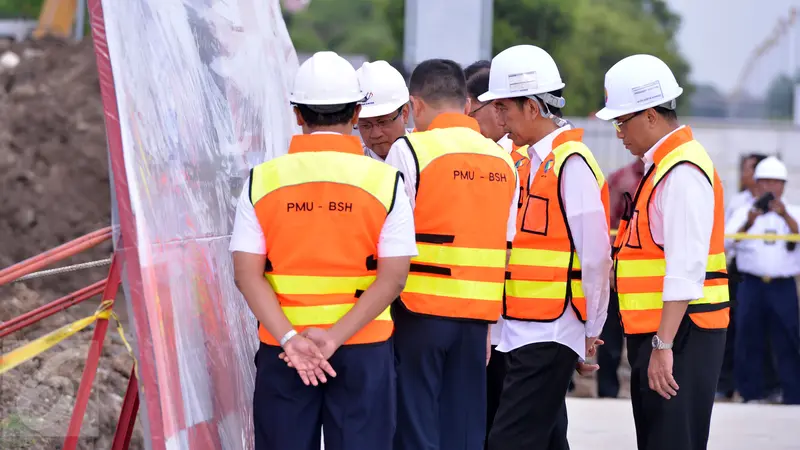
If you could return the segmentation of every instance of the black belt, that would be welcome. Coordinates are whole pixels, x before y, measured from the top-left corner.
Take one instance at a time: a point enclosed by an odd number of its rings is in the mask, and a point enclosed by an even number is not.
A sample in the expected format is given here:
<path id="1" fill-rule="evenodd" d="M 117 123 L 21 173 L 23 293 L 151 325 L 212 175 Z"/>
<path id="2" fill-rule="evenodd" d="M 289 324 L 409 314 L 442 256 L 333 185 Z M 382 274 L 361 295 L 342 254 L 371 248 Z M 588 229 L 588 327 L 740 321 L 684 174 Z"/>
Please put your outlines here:
<path id="1" fill-rule="evenodd" d="M 794 277 L 776 277 L 760 276 L 744 272 L 740 272 L 740 276 L 747 277 L 758 279 L 767 284 L 772 282 L 781 281 L 794 280 Z"/>

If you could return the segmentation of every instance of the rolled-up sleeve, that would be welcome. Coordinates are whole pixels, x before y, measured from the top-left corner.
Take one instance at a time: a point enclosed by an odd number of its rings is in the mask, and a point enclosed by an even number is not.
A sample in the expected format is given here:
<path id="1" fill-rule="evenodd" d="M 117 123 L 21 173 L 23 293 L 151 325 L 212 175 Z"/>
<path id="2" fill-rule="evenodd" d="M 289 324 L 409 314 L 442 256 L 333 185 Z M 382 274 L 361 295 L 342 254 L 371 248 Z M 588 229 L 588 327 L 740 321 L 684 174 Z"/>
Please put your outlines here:
<path id="1" fill-rule="evenodd" d="M 261 225 L 258 220 L 254 207 L 250 199 L 250 179 L 248 178 L 245 183 L 243 190 L 237 202 L 236 212 L 231 240 L 229 247 L 229 252 L 236 252 L 236 251 L 262 255 L 267 254 L 265 239 Z"/>
<path id="2" fill-rule="evenodd" d="M 711 238 L 714 222 L 714 193 L 711 185 L 703 173 L 695 167 L 684 164 L 676 167 L 666 176 L 656 196 L 656 207 L 660 207 L 663 217 L 664 247 L 666 266 L 662 297 L 663 301 L 689 301 L 702 298 Z"/>

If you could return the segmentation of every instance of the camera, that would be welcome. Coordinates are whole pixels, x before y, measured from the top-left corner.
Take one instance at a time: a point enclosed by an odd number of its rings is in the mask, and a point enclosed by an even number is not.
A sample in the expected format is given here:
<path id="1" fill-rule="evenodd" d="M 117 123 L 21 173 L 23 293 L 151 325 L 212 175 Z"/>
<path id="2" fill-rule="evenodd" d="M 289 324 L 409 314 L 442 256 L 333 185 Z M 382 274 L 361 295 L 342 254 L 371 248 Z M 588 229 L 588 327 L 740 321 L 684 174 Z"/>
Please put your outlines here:
<path id="1" fill-rule="evenodd" d="M 775 197 L 772 192 L 768 192 L 762 196 L 754 203 L 754 208 L 758 209 L 765 213 L 769 212 L 769 203 L 776 198 Z"/>

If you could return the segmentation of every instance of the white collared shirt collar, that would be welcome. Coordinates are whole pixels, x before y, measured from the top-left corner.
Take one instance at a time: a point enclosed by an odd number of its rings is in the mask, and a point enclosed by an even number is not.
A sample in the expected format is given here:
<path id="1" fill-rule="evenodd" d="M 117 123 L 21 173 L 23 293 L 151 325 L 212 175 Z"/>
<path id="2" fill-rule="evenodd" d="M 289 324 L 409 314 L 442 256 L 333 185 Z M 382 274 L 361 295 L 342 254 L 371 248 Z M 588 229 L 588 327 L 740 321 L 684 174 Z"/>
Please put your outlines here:
<path id="1" fill-rule="evenodd" d="M 545 160 L 552 151 L 553 149 L 553 141 L 563 132 L 572 129 L 572 125 L 568 124 L 555 130 L 528 148 L 528 154 L 531 159 L 533 159 L 533 152 L 535 152 L 540 162 Z"/>
<path id="2" fill-rule="evenodd" d="M 652 147 L 643 155 L 642 160 L 645 166 L 645 172 L 647 172 L 652 165 L 654 161 L 654 155 L 656 151 L 667 139 L 671 135 L 685 127 L 685 125 L 683 125 L 664 136 Z"/>

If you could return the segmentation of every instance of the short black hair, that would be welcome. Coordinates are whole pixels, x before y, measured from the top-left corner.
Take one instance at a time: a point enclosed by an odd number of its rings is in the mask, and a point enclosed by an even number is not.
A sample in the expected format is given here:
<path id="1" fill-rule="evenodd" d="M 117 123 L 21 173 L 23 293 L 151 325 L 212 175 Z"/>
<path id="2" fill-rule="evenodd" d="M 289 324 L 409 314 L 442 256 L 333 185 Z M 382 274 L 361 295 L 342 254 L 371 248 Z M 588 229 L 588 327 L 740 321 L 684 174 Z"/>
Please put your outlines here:
<path id="1" fill-rule="evenodd" d="M 480 60 L 471 64 L 464 69 L 465 79 L 466 77 L 467 82 L 477 74 L 477 73 L 490 70 L 491 64 L 490 60 Z"/>
<path id="2" fill-rule="evenodd" d="M 479 96 L 487 92 L 488 90 L 490 73 L 488 69 L 484 69 L 475 73 L 471 77 L 467 77 L 467 91 L 470 97 L 477 100 Z"/>
<path id="3" fill-rule="evenodd" d="M 342 125 L 349 123 L 353 118 L 355 114 L 355 110 L 358 104 L 356 102 L 342 105 L 330 105 L 330 109 L 336 111 L 329 113 L 317 112 L 307 105 L 299 104 L 295 105 L 298 109 L 301 116 L 308 126 L 312 127 Z M 339 106 L 342 108 L 337 111 L 335 106 Z"/>
<path id="4" fill-rule="evenodd" d="M 746 161 L 751 159 L 755 161 L 755 165 L 757 165 L 762 161 L 767 158 L 767 155 L 760 153 L 753 153 L 742 156 L 740 163 L 740 167 L 743 168 Z"/>
<path id="5" fill-rule="evenodd" d="M 430 59 L 420 63 L 413 71 L 410 79 L 409 88 L 410 95 L 421 98 L 426 102 L 436 106 L 442 103 L 458 104 L 463 107 L 466 103 L 467 98 L 466 83 L 464 72 L 459 64 L 451 60 L 443 59 Z"/>
<path id="6" fill-rule="evenodd" d="M 545 103 L 542 99 L 538 99 L 539 103 L 545 107 L 552 115 L 563 119 L 563 114 L 562 109 Z M 518 107 L 522 108 L 526 100 L 529 100 L 529 97 L 525 96 L 520 97 L 514 97 L 513 99 Z M 563 89 L 559 89 L 548 93 L 556 97 L 562 97 L 563 93 Z"/>
<path id="7" fill-rule="evenodd" d="M 666 108 L 661 106 L 654 107 L 655 112 L 662 116 L 664 118 L 670 121 L 677 121 L 677 110 L 673 109 Z"/>

